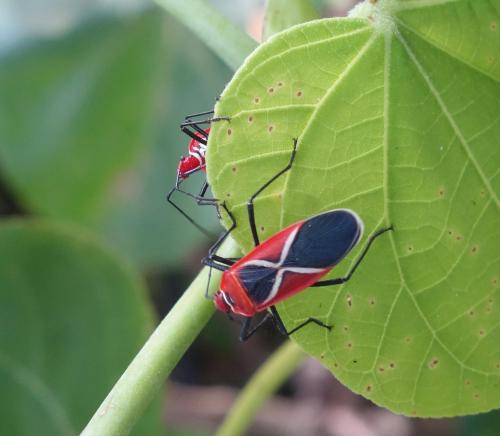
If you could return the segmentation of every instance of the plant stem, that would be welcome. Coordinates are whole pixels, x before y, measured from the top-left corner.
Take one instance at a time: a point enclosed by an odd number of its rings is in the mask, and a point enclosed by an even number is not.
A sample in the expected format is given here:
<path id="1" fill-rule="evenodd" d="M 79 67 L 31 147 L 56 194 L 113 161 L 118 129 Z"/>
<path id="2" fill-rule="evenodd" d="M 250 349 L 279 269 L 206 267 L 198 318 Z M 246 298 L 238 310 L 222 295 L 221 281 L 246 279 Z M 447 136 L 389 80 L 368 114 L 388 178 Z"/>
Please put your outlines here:
<path id="1" fill-rule="evenodd" d="M 238 398 L 226 417 L 223 423 L 216 434 L 218 436 L 235 436 L 246 434 L 246 430 L 261 407 L 267 398 L 281 386 L 303 361 L 306 357 L 306 353 L 292 341 L 287 341 L 263 364 L 246 385 Z"/>
<path id="2" fill-rule="evenodd" d="M 86 436 L 110 436 L 128 434 L 136 422 L 185 352 L 214 313 L 214 304 L 204 298 L 208 276 L 208 268 L 204 268 L 156 329 L 112 389 L 87 425 L 82 434 Z M 239 251 L 232 239 L 228 238 L 219 252 L 222 256 L 233 257 L 238 255 Z M 210 286 L 211 295 L 218 287 L 221 273 L 213 271 Z"/>
<path id="3" fill-rule="evenodd" d="M 205 1 L 201 0 L 155 0 L 158 4 L 169 12 L 192 31 L 196 35 L 218 56 L 232 69 L 235 70 L 241 65 L 246 57 L 256 48 L 257 44 L 246 32 L 236 26 L 219 13 Z"/>

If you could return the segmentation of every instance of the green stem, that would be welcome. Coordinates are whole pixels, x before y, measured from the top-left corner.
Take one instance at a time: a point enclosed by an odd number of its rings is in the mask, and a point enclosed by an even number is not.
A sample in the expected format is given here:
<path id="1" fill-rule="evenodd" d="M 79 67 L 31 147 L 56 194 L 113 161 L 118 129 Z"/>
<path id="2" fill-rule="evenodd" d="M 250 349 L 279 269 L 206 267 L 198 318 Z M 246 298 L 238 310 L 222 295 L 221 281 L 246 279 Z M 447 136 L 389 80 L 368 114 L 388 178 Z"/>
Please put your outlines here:
<path id="1" fill-rule="evenodd" d="M 228 20 L 203 0 L 155 0 L 158 4 L 170 13 L 186 26 L 204 42 L 218 56 L 232 69 L 235 70 L 242 64 L 244 60 L 256 47 L 257 43 L 241 29 Z"/>
<path id="2" fill-rule="evenodd" d="M 291 341 L 287 341 L 264 363 L 247 384 L 231 409 L 223 423 L 216 434 L 218 436 L 236 436 L 245 434 L 248 427 L 259 410 L 267 398 L 281 386 L 303 361 L 306 357 L 304 351 Z"/>
<path id="3" fill-rule="evenodd" d="M 135 423 L 157 392 L 185 352 L 214 313 L 214 304 L 204 298 L 208 276 L 208 268 L 204 268 L 156 329 L 112 389 L 87 425 L 82 434 L 86 436 L 100 436 L 123 435 L 128 434 Z M 235 244 L 229 238 L 219 252 L 222 256 L 235 257 L 240 253 Z M 220 279 L 220 273 L 213 271 L 209 291 L 213 293 L 218 287 Z"/>

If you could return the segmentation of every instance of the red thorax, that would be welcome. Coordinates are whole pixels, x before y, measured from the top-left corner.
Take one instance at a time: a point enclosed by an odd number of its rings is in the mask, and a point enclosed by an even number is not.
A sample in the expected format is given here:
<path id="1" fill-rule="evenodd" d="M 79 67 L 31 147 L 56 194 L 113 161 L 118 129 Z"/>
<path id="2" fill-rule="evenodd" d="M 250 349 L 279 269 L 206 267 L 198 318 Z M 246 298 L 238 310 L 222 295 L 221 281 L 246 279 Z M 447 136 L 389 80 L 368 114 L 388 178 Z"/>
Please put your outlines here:
<path id="1" fill-rule="evenodd" d="M 201 170 L 205 170 L 206 165 L 205 160 L 206 148 L 206 144 L 197 140 L 192 139 L 189 144 L 188 148 L 189 152 L 189 156 L 183 156 L 180 161 L 178 167 L 178 179 L 182 180 L 186 178 L 191 174 L 197 171 Z M 210 127 L 204 130 L 208 137 L 210 131 Z M 200 139 L 204 139 L 201 133 L 195 133 Z"/>

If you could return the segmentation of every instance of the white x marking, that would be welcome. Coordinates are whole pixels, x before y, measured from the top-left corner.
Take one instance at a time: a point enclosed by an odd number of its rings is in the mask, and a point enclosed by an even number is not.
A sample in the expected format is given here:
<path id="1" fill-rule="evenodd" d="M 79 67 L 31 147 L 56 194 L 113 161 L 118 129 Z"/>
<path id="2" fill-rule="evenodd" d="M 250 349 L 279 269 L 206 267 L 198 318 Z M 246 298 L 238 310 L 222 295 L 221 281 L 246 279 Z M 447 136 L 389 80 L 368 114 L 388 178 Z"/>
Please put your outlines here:
<path id="1" fill-rule="evenodd" d="M 247 265 L 252 265 L 270 268 L 277 270 L 275 282 L 267 298 L 262 304 L 264 304 L 272 300 L 278 292 L 282 282 L 283 276 L 286 272 L 291 272 L 303 274 L 311 274 L 324 271 L 324 268 L 287 267 L 282 267 L 287 257 L 291 247 L 295 239 L 300 227 L 295 228 L 287 239 L 283 247 L 279 261 L 276 263 L 265 260 L 252 260 L 247 262 Z"/>

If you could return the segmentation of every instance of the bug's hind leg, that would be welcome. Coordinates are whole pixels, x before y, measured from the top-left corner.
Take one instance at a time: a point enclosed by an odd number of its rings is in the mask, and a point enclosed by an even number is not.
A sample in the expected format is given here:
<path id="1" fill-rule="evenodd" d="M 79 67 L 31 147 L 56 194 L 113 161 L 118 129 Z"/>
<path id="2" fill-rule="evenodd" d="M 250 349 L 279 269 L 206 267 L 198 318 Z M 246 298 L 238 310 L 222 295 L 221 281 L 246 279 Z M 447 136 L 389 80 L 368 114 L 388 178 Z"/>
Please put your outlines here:
<path id="1" fill-rule="evenodd" d="M 386 232 L 394 230 L 393 226 L 389 227 L 380 229 L 372 235 L 371 235 L 365 247 L 351 269 L 346 276 L 338 278 L 320 281 L 312 285 L 311 287 L 319 287 L 326 286 L 339 285 L 347 282 L 352 276 L 368 252 L 373 242 L 380 236 Z"/>
<path id="2" fill-rule="evenodd" d="M 315 318 L 311 317 L 289 331 L 287 331 L 285 326 L 275 306 L 270 306 L 270 311 L 269 313 L 279 331 L 285 336 L 289 336 L 294 333 L 311 323 L 315 324 L 330 331 L 332 327 Z"/>
<path id="3" fill-rule="evenodd" d="M 288 164 L 281 170 L 270 179 L 263 185 L 251 196 L 247 202 L 247 209 L 250 227 L 255 246 L 261 245 L 260 243 L 257 231 L 255 219 L 254 204 L 253 204 L 256 197 L 282 175 L 287 172 L 291 168 L 293 163 L 295 159 L 298 139 L 294 137 L 293 142 L 293 147 L 291 155 Z"/>

